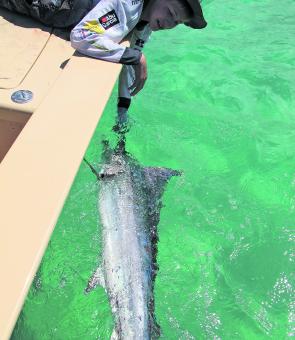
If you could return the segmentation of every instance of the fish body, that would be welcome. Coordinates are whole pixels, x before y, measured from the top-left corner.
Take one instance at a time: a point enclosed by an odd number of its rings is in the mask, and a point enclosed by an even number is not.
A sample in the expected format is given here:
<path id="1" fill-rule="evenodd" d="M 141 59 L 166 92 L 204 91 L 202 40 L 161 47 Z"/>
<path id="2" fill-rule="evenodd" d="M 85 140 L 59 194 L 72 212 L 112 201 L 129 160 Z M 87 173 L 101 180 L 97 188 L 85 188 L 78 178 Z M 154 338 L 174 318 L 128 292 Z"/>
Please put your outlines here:
<path id="1" fill-rule="evenodd" d="M 160 200 L 166 183 L 171 176 L 180 174 L 179 172 L 164 168 L 145 168 L 139 165 L 137 161 L 128 155 L 124 147 L 114 151 L 105 152 L 106 161 L 99 175 L 100 181 L 98 204 L 102 224 L 103 254 L 102 266 L 98 268 L 89 282 L 86 290 L 89 291 L 99 283 L 103 285 L 108 295 L 115 323 L 115 328 L 111 339 L 130 340 L 142 340 L 155 339 L 159 337 L 159 327 L 156 322 L 154 314 L 154 300 L 153 291 L 155 278 L 158 267 L 156 259 L 157 251 L 157 226 L 159 219 L 161 204 Z"/>

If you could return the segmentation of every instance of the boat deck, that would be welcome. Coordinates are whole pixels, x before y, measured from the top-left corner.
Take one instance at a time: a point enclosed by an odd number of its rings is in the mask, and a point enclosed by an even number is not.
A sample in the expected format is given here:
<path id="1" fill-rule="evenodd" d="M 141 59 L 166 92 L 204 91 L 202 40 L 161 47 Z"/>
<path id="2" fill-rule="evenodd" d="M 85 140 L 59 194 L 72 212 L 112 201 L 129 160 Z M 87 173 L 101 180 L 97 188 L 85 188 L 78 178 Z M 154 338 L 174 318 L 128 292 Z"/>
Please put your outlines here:
<path id="1" fill-rule="evenodd" d="M 0 340 L 8 339 L 12 331 L 31 283 L 39 265 L 58 217 L 87 147 L 120 71 L 120 66 L 85 57 L 75 53 L 65 38 L 67 32 L 53 31 L 30 19 L 0 9 L 0 163 L 0 268 L 1 272 L 0 309 Z M 12 102 L 11 97 L 16 90 L 30 90 L 33 94 L 32 101 L 20 104 Z M 77 84 L 88 84 L 81 87 Z"/>
<path id="2" fill-rule="evenodd" d="M 3 159 L 6 153 L 32 114 L 40 104 L 59 76 L 67 60 L 75 53 L 67 40 L 68 32 L 60 30 L 53 30 L 27 17 L 15 14 L 4 9 L 0 9 L 0 24 L 1 28 L 0 33 L 0 161 Z M 26 103 L 20 104 L 12 101 L 11 97 L 17 90 L 30 90 L 33 94 L 33 99 Z"/>

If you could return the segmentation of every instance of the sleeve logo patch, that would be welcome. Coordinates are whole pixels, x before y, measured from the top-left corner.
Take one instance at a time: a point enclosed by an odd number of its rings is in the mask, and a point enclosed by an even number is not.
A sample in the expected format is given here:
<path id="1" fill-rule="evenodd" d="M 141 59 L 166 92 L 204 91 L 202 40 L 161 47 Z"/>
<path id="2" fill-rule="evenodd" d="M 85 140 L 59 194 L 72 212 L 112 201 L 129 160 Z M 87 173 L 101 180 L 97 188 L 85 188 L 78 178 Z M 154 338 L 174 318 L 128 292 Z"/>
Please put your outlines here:
<path id="1" fill-rule="evenodd" d="M 99 21 L 102 27 L 106 30 L 112 27 L 117 24 L 119 24 L 119 20 L 117 15 L 115 11 L 116 10 L 112 10 L 101 17 L 100 16 Z"/>

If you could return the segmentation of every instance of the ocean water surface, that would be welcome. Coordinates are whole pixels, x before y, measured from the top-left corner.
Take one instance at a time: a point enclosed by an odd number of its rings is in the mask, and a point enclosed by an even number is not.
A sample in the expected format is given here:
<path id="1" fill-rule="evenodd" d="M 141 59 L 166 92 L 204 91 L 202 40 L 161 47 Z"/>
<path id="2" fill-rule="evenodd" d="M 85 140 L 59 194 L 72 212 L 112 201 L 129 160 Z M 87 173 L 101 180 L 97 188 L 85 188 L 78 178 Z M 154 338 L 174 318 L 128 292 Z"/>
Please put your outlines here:
<path id="1" fill-rule="evenodd" d="M 145 89 L 134 99 L 130 112 L 131 127 L 127 137 L 127 151 L 144 166 L 163 166 L 183 171 L 183 176 L 170 180 L 164 195 L 159 228 L 158 261 L 160 269 L 155 284 L 156 317 L 162 331 L 161 339 L 286 339 L 295 337 L 295 116 L 295 0 L 248 0 L 204 1 L 204 11 L 209 24 L 204 31 L 191 30 L 184 26 L 168 31 L 155 32 L 146 47 L 149 76 Z M 92 272 L 100 261 L 101 243 L 101 227 L 97 210 L 98 189 L 95 178 L 87 166 L 82 163 L 12 336 L 13 340 L 82 339 L 109 339 L 114 327 L 108 299 L 102 287 L 86 295 L 83 291 Z M 101 163 L 102 141 L 108 139 L 113 146 L 116 142 L 116 136 L 111 130 L 115 120 L 116 108 L 116 88 L 114 90 L 87 151 L 86 158 L 99 169 Z"/>

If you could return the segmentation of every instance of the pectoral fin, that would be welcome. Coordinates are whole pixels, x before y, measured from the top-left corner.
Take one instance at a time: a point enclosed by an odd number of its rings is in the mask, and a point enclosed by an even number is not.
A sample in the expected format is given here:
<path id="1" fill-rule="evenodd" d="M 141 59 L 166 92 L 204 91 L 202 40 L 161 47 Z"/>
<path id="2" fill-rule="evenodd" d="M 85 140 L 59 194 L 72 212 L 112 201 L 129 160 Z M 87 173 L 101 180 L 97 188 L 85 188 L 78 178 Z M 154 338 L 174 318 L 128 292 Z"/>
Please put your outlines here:
<path id="1" fill-rule="evenodd" d="M 88 282 L 87 286 L 85 290 L 85 293 L 89 293 L 91 291 L 99 285 L 105 288 L 105 282 L 102 268 L 100 267 L 99 266 L 92 276 Z"/>

